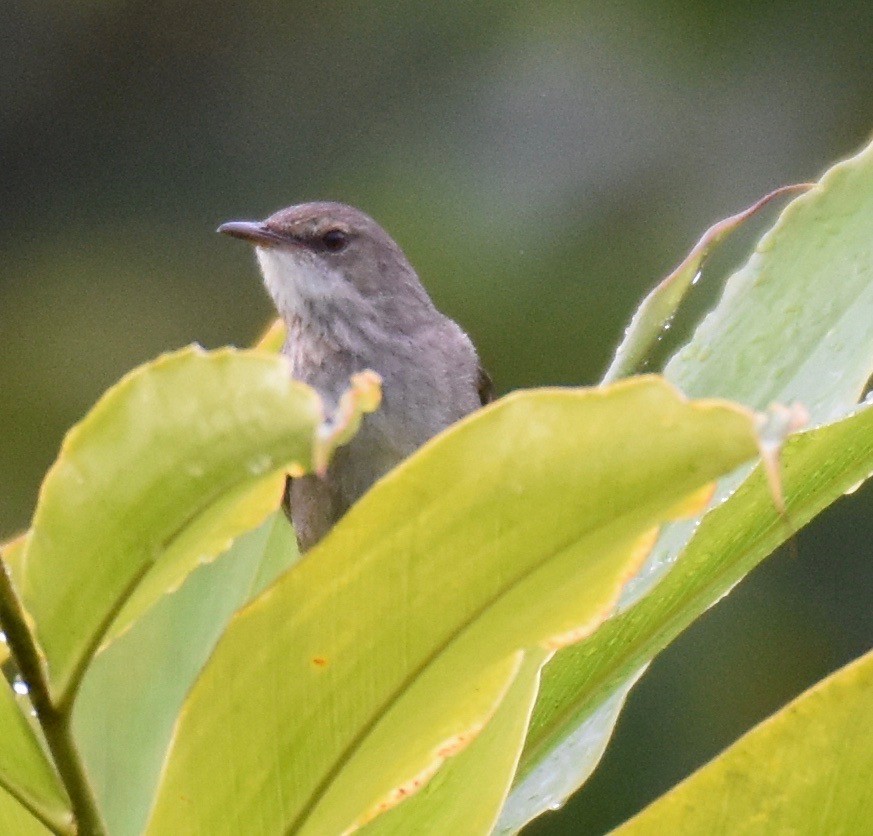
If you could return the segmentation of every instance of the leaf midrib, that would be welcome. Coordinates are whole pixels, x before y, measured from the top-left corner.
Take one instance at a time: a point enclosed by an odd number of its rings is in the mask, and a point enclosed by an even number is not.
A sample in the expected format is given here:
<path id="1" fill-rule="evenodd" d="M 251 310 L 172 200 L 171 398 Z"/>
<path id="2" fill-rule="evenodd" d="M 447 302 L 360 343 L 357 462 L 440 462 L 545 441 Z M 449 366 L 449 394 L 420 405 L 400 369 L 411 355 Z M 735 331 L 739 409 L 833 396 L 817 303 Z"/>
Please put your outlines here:
<path id="1" fill-rule="evenodd" d="M 570 535 L 540 560 L 533 564 L 474 611 L 461 624 L 424 658 L 420 664 L 413 670 L 375 711 L 362 729 L 336 758 L 334 764 L 310 796 L 301 811 L 285 830 L 286 836 L 292 836 L 302 828 L 324 798 L 332 784 L 352 760 L 382 719 L 395 707 L 416 681 L 420 677 L 456 644 L 461 641 L 477 622 L 493 607 L 544 566 L 584 540 L 601 535 L 616 527 L 622 528 L 627 518 L 645 518 L 638 505 L 633 511 L 628 511 L 612 520 L 607 524 Z M 642 522 L 633 539 L 649 526 Z M 655 520 L 648 525 L 656 525 Z"/>

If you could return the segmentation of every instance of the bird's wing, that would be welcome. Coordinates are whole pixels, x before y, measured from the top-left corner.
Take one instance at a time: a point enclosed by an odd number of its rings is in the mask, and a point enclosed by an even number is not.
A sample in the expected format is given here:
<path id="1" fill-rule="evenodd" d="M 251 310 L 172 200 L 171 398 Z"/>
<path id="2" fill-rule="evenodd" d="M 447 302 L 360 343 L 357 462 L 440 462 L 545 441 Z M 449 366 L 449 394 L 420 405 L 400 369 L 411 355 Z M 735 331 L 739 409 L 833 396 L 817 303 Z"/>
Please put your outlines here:
<path id="1" fill-rule="evenodd" d="M 477 369 L 477 390 L 479 395 L 480 401 L 483 406 L 493 401 L 495 393 L 492 378 L 480 363 Z"/>

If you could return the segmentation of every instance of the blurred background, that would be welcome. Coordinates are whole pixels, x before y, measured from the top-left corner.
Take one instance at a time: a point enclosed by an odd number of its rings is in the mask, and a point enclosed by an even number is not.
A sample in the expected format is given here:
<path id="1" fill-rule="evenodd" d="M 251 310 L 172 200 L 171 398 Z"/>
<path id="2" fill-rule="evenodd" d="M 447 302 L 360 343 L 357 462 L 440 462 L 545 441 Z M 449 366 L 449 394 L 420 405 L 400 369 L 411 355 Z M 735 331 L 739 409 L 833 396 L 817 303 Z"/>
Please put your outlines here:
<path id="1" fill-rule="evenodd" d="M 705 227 L 781 184 L 809 179 L 868 140 L 873 122 L 873 3 L 744 2 L 499 2 L 261 3 L 7 0 L 0 15 L 0 338 L 0 537 L 27 526 L 40 480 L 67 429 L 114 380 L 138 362 L 195 340 L 209 347 L 250 343 L 272 315 L 248 248 L 213 234 L 219 221 L 260 217 L 288 204 L 319 197 L 349 201 L 375 215 L 402 244 L 440 307 L 468 328 L 502 392 L 521 387 L 596 382 L 640 296 L 683 257 Z M 797 556 L 776 554 L 660 657 L 632 694 L 603 764 L 573 802 L 529 827 L 532 834 L 600 834 L 643 806 L 801 690 L 869 647 L 873 633 L 872 491 L 869 486 L 839 503 L 797 538 Z M 770 212 L 709 267 L 694 304 L 699 312 L 716 298 L 721 274 L 741 258 L 776 212 Z M 691 318 L 671 331 L 677 341 L 694 324 Z"/>

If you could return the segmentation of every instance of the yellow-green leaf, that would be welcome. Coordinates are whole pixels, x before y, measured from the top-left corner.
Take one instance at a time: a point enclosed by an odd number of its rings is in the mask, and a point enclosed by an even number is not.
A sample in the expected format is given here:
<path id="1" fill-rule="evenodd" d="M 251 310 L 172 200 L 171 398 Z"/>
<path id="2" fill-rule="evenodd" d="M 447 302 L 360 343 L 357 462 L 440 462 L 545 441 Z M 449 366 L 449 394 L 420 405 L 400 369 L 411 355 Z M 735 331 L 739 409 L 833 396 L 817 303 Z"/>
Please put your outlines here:
<path id="1" fill-rule="evenodd" d="M 448 834 L 486 835 L 491 833 L 509 789 L 522 748 L 538 687 L 541 668 L 548 657 L 547 651 L 532 649 L 526 652 L 524 661 L 512 685 L 492 718 L 482 732 L 459 754 L 449 760 L 422 790 L 379 817 L 363 829 L 362 836 L 382 836 L 414 834 L 441 836 Z"/>
<path id="2" fill-rule="evenodd" d="M 234 535 L 255 524 L 279 503 L 278 487 L 274 499 L 256 488 L 266 480 L 276 481 L 287 466 L 310 467 L 315 435 L 322 418 L 322 406 L 314 390 L 292 381 L 283 359 L 263 352 L 224 350 L 209 354 L 195 348 L 167 355 L 132 372 L 103 396 L 85 419 L 68 433 L 58 458 L 43 482 L 28 544 L 15 576 L 26 608 L 34 618 L 38 640 L 44 650 L 52 695 L 61 701 L 73 686 L 118 614 L 154 566 L 161 572 L 162 584 L 151 588 L 155 598 L 181 579 L 197 562 L 216 555 Z M 245 512 L 226 515 L 228 495 L 256 497 L 260 505 Z M 184 571 L 174 578 L 164 562 L 169 553 Z M 192 527 L 209 536 L 189 537 Z M 227 529 L 226 519 L 243 529 Z"/>
<path id="3" fill-rule="evenodd" d="M 791 202 L 745 266 L 728 281 L 721 301 L 666 369 L 665 375 L 690 396 L 726 397 L 762 410 L 774 402 L 802 402 L 814 424 L 841 416 L 853 408 L 873 370 L 873 150 L 873 144 L 854 157 L 832 167 L 812 190 Z M 564 799 L 588 777 L 598 756 L 567 761 L 562 752 L 597 712 L 605 745 L 621 705 L 614 695 L 626 690 L 628 676 L 633 676 L 674 636 L 722 596 L 787 536 L 787 531 L 808 521 L 851 485 L 869 477 L 870 469 L 863 417 L 830 434 L 814 434 L 783 457 L 792 464 L 793 498 L 786 521 L 773 516 L 772 503 L 763 484 L 755 482 L 756 510 L 732 509 L 744 491 L 716 510 L 720 540 L 707 542 L 708 553 L 692 544 L 682 553 L 694 531 L 694 523 L 671 525 L 623 596 L 623 608 L 637 602 L 652 618 L 627 634 L 611 632 L 632 627 L 619 620 L 604 632 L 616 643 L 598 662 L 586 654 L 600 651 L 577 648 L 559 654 L 543 671 L 543 698 L 538 702 L 515 788 L 503 824 L 510 831 Z M 592 663 L 607 676 L 594 684 L 590 670 Z M 576 768 L 553 769 L 554 763 L 576 763 Z M 614 700 L 611 712 L 599 711 L 605 700 Z M 710 530 L 704 522 L 696 536 Z"/>
<path id="4" fill-rule="evenodd" d="M 0 673 L 0 786 L 29 810 L 36 813 L 45 821 L 68 826 L 72 820 L 69 803 L 66 793 L 54 768 L 47 757 L 28 720 L 22 713 L 12 689 L 6 679 Z M 2 558 L 4 563 L 17 560 L 24 545 L 24 538 L 3 545 Z"/>
<path id="5" fill-rule="evenodd" d="M 659 378 L 641 378 L 602 389 L 519 392 L 478 413 L 441 435 L 377 484 L 314 551 L 234 618 L 185 704 L 168 759 L 150 828 L 151 833 L 227 829 L 332 833 L 367 821 L 401 791 L 421 782 L 480 732 L 515 673 L 510 664 L 520 649 L 537 645 L 549 649 L 584 638 L 611 612 L 625 579 L 639 564 L 661 522 L 700 505 L 700 493 L 714 479 L 756 455 L 753 415 L 726 403 L 688 402 Z"/>
<path id="6" fill-rule="evenodd" d="M 49 836 L 52 832 L 34 816 L 12 796 L 0 788 L 0 833 L 7 834 L 11 836 Z"/>
<path id="7" fill-rule="evenodd" d="M 719 756 L 614 832 L 623 836 L 717 833 L 744 834 L 869 834 L 873 818 L 873 651 L 828 677 L 751 731 Z"/>
<path id="8" fill-rule="evenodd" d="M 24 806 L 49 822 L 69 826 L 72 820 L 69 802 L 57 775 L 47 758 L 28 721 L 22 714 L 14 694 L 7 681 L 0 675 L 0 761 L 0 786 L 16 798 Z"/>
<path id="9" fill-rule="evenodd" d="M 713 510 L 705 518 L 674 569 L 646 597 L 602 626 L 589 640 L 563 651 L 544 671 L 541 690 L 509 808 L 502 821 L 504 831 L 513 832 L 538 812 L 560 803 L 587 777 L 598 759 L 569 761 L 559 755 L 572 739 L 572 732 L 582 726 L 659 652 L 705 610 L 709 608 L 790 535 L 793 527 L 800 527 L 852 487 L 873 474 L 873 407 L 867 407 L 840 422 L 795 436 L 787 444 L 782 459 L 788 523 L 775 510 L 766 477 L 760 466 L 727 502 Z M 622 700 L 601 718 L 602 736 L 608 738 Z M 560 771 L 552 768 L 555 760 L 573 765 Z"/>

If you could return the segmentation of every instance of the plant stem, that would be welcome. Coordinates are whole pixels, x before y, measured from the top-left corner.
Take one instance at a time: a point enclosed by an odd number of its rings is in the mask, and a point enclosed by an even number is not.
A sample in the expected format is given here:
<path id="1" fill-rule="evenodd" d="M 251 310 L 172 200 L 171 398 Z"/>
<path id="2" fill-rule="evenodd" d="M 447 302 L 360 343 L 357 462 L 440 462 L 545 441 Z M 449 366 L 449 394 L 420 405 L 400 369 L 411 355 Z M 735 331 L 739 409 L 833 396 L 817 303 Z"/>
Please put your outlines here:
<path id="1" fill-rule="evenodd" d="M 70 728 L 71 716 L 69 710 L 60 710 L 52 700 L 39 652 L 34 638 L 28 627 L 24 610 L 14 588 L 5 563 L 0 560 L 0 618 L 10 650 L 28 687 L 30 697 L 56 767 L 70 798 L 79 836 L 104 836 L 107 832 L 102 820 L 82 762 L 74 743 Z"/>

